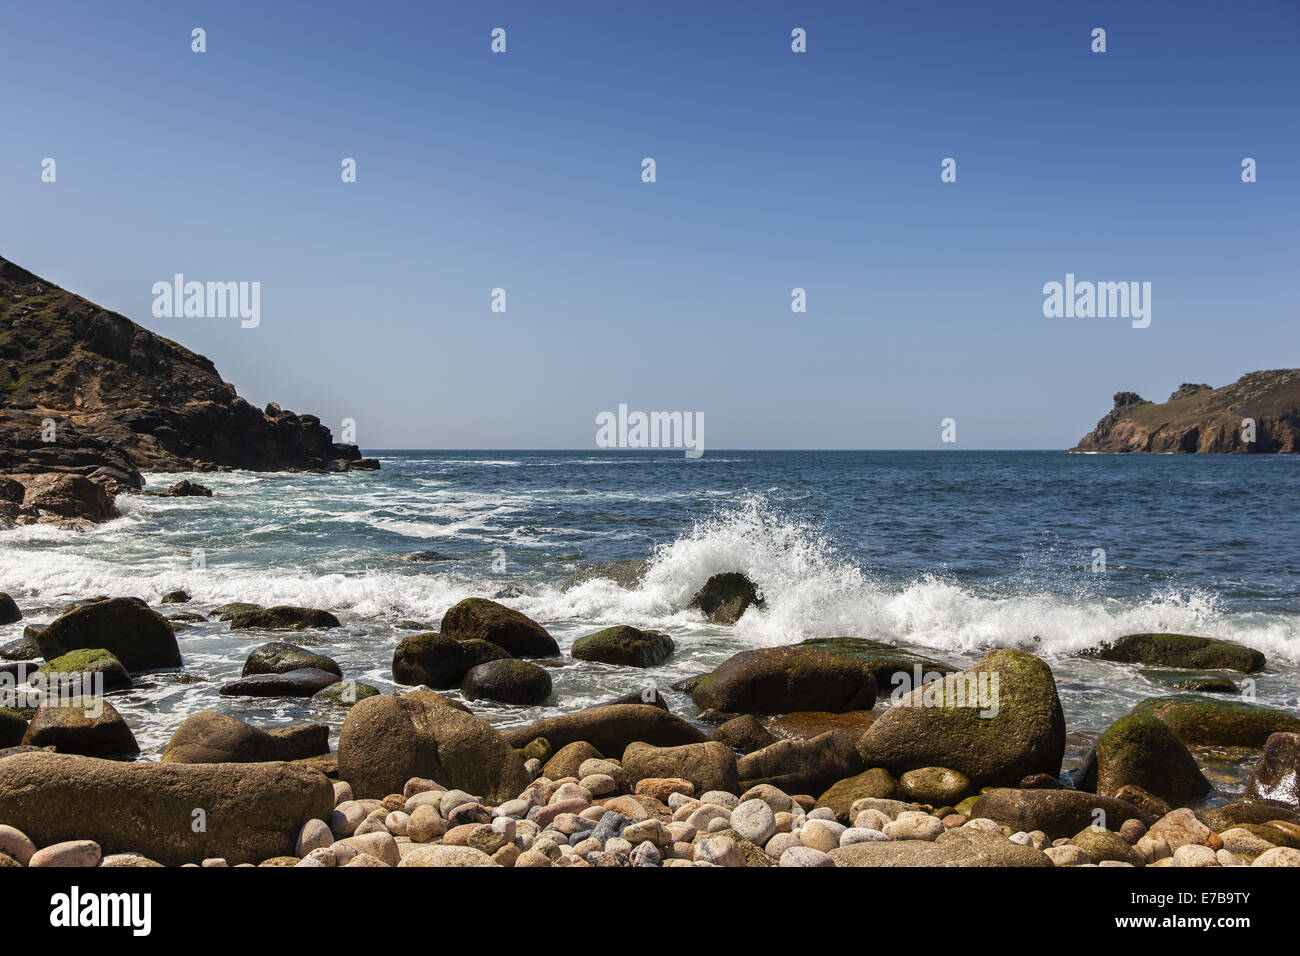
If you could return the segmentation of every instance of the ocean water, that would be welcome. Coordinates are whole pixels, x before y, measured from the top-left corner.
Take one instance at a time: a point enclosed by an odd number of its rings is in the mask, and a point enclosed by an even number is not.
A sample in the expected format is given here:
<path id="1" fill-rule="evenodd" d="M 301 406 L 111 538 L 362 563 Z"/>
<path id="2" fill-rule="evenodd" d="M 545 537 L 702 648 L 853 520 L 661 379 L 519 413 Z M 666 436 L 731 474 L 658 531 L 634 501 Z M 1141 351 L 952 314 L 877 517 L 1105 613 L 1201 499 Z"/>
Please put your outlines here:
<path id="1" fill-rule="evenodd" d="M 1124 456 L 1029 452 L 711 452 L 694 461 L 669 452 L 371 451 L 384 470 L 340 475 L 229 473 L 148 476 L 150 489 L 192 476 L 214 489 L 214 498 L 119 497 L 123 518 L 84 533 L 33 525 L 0 532 L 0 588 L 13 594 L 31 624 L 47 622 L 66 601 L 95 594 L 139 596 L 153 603 L 172 588 L 190 590 L 194 602 L 162 611 L 203 610 L 224 602 L 289 603 L 332 610 L 344 627 L 284 636 L 336 657 L 347 675 L 392 691 L 390 662 L 405 620 L 436 626 L 448 606 L 467 596 L 496 597 L 543 623 L 564 648 L 586 633 L 617 623 L 664 630 L 677 642 L 674 658 L 649 671 L 569 662 L 554 669 L 555 695 L 539 708 L 474 703 L 475 712 L 501 726 L 516 724 L 703 672 L 740 649 L 839 634 L 884 639 L 959 663 L 972 662 L 990 647 L 1015 646 L 1036 652 L 1054 667 L 1074 752 L 1141 699 L 1172 692 L 1147 669 L 1078 659 L 1075 652 L 1128 633 L 1161 630 L 1230 638 L 1266 652 L 1270 666 L 1255 678 L 1258 701 L 1300 712 L 1300 459 L 1283 456 Z M 187 677 L 152 675 L 113 699 L 135 730 L 148 759 L 155 758 L 184 715 L 211 707 L 264 725 L 317 718 L 339 725 L 339 714 L 306 702 L 219 697 L 220 683 L 238 676 L 248 651 L 273 637 L 210 621 L 179 632 Z M 732 627 L 710 625 L 685 605 L 710 574 L 734 570 L 746 572 L 767 599 Z M 564 592 L 560 586 L 582 563 L 644 557 L 652 566 L 636 591 L 597 580 Z M 1220 799 L 1239 789 L 1246 756 L 1223 765 Z M 455 560 L 413 564 L 402 557 L 429 548 Z M 689 718 L 695 711 L 687 696 L 666 692 L 673 710 Z M 0 641 L 21 635 L 22 623 L 0 629 Z"/>

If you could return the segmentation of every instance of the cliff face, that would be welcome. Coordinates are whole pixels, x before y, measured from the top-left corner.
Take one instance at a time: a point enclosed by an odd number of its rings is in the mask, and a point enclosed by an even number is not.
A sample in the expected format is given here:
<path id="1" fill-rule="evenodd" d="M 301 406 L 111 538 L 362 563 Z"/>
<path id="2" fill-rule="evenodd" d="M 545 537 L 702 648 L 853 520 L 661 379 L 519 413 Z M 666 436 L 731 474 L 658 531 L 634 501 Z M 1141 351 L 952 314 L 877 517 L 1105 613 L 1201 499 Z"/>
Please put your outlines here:
<path id="1" fill-rule="evenodd" d="M 1072 451 L 1171 453 L 1300 453 L 1300 368 L 1250 372 L 1231 385 L 1216 389 L 1206 385 L 1183 384 L 1164 404 L 1151 403 L 1130 391 L 1114 395 L 1114 407 Z M 1245 441 L 1243 419 L 1255 420 L 1255 442 Z"/>
<path id="2" fill-rule="evenodd" d="M 260 411 L 239 396 L 208 359 L 34 275 L 0 257 L 0 473 L 26 483 L 24 476 L 47 474 L 86 477 L 112 493 L 141 488 L 140 471 L 185 471 L 236 468 L 255 470 L 343 470 L 378 467 L 377 461 L 362 459 L 356 446 L 333 443 L 330 431 L 313 415 L 297 415 L 272 404 Z M 47 423 L 54 422 L 52 442 Z"/>

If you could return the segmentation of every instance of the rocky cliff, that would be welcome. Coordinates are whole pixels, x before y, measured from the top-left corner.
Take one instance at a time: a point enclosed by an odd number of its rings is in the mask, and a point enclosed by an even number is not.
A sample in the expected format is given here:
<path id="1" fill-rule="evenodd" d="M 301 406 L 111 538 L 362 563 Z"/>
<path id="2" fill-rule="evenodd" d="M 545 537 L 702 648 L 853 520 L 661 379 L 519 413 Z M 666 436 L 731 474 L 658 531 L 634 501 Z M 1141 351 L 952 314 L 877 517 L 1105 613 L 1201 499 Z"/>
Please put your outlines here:
<path id="1" fill-rule="evenodd" d="M 356 446 L 333 443 L 330 431 L 313 415 L 297 415 L 272 404 L 260 410 L 240 397 L 208 359 L 34 275 L 0 257 L 0 474 L 29 487 L 35 475 L 85 478 L 112 494 L 142 487 L 141 471 L 186 471 L 224 469 L 337 471 L 379 467 L 373 460 L 362 459 Z M 59 486 L 70 493 L 72 486 L 64 480 Z"/>
<path id="2" fill-rule="evenodd" d="M 1132 392 L 1121 392 L 1114 395 L 1114 407 L 1072 451 L 1172 453 L 1300 453 L 1300 368 L 1250 372 L 1234 383 L 1217 389 L 1205 384 L 1183 384 L 1163 403 L 1153 403 Z M 1246 418 L 1254 421 L 1254 441 L 1249 441 Z"/>

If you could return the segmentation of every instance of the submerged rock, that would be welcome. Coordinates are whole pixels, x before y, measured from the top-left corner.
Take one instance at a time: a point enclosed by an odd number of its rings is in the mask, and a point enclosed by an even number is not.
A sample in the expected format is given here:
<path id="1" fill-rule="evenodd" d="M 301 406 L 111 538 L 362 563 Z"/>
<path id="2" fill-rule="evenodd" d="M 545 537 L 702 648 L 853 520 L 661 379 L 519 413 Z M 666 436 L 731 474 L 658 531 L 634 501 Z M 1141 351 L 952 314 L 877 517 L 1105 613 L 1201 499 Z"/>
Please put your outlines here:
<path id="1" fill-rule="evenodd" d="M 259 674 L 224 684 L 218 692 L 224 696 L 303 697 L 311 697 L 324 688 L 340 681 L 339 675 L 319 668 L 303 668 L 281 673 Z"/>
<path id="2" fill-rule="evenodd" d="M 479 598 L 468 598 L 451 607 L 443 617 L 440 628 L 441 634 L 458 640 L 481 639 L 501 647 L 514 657 L 546 657 L 559 655 L 559 647 L 551 635 L 539 624 L 519 612 L 487 599 Z"/>
<path id="3" fill-rule="evenodd" d="M 763 607 L 763 601 L 754 584 L 743 574 L 736 571 L 712 575 L 692 598 L 688 606 L 699 609 L 711 623 L 726 625 L 733 625 L 750 606 Z"/>
<path id="4" fill-rule="evenodd" d="M 70 651 L 102 648 L 115 655 L 130 672 L 180 666 L 181 656 L 174 632 L 168 620 L 137 598 L 113 598 L 82 605 L 65 612 L 39 633 L 37 640 L 43 657 L 50 661 Z"/>
<path id="5" fill-rule="evenodd" d="M 315 703 L 331 706 L 351 707 L 356 703 L 369 697 L 377 695 L 381 692 L 372 685 L 353 680 L 343 680 L 330 685 L 315 693 L 311 699 Z"/>
<path id="6" fill-rule="evenodd" d="M 231 630 L 254 629 L 290 629 L 294 630 L 335 628 L 341 626 L 339 620 L 331 613 L 317 609 L 283 605 L 267 608 L 236 611 L 230 618 Z"/>
<path id="7" fill-rule="evenodd" d="M 508 659 L 512 656 L 505 650 L 485 640 L 475 639 L 460 641 L 445 635 L 434 633 L 426 633 L 406 637 L 400 641 L 394 653 L 392 668 L 393 679 L 396 683 L 413 686 L 422 685 L 439 689 L 458 686 L 468 671 L 478 665 L 495 660 Z"/>
<path id="8" fill-rule="evenodd" d="M 1081 654 L 1113 662 L 1156 665 L 1181 669 L 1255 671 L 1263 669 L 1266 657 L 1258 651 L 1227 640 L 1168 633 L 1148 633 L 1129 635 Z"/>
<path id="9" fill-rule="evenodd" d="M 625 589 L 634 589 L 639 587 L 649 566 L 649 562 L 644 560 L 624 560 L 589 564 L 580 568 L 561 585 L 561 591 L 566 591 L 592 580 L 603 579 L 612 581 Z"/>

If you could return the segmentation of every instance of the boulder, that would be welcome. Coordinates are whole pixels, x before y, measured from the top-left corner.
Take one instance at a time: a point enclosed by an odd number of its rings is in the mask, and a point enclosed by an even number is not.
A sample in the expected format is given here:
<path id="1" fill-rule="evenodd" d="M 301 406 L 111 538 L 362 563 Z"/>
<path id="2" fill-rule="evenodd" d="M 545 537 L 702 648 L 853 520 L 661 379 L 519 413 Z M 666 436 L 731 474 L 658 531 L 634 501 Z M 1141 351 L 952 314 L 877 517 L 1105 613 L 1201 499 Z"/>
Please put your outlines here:
<path id="1" fill-rule="evenodd" d="M 1040 850 L 1010 842 L 1000 833 L 957 828 L 943 833 L 934 841 L 914 840 L 857 843 L 831 850 L 829 854 L 837 867 L 1050 867 L 1054 865 L 1049 857 Z"/>
<path id="2" fill-rule="evenodd" d="M 493 660 L 476 666 L 466 673 L 460 687 L 462 696 L 467 700 L 487 699 L 509 704 L 528 705 L 540 704 L 550 696 L 552 689 L 551 675 L 543 668 L 528 661 L 515 659 Z"/>
<path id="3" fill-rule="evenodd" d="M 776 738 L 752 715 L 742 715 L 727 721 L 717 728 L 713 735 L 714 739 L 743 754 L 748 754 L 768 746 L 776 742 Z"/>
<path id="4" fill-rule="evenodd" d="M 39 659 L 41 655 L 36 637 L 40 629 L 27 626 L 23 636 L 8 642 L 0 647 L 0 660 L 9 661 L 33 661 Z"/>
<path id="5" fill-rule="evenodd" d="M 1031 832 L 1040 829 L 1053 839 L 1071 837 L 1096 822 L 1095 810 L 1103 810 L 1106 827 L 1117 831 L 1126 820 L 1135 819 L 1150 826 L 1157 818 L 1133 805 L 1115 798 L 1072 790 L 994 788 L 986 791 L 975 801 L 968 815 L 972 818 L 988 818 L 1015 831 Z"/>
<path id="6" fill-rule="evenodd" d="M 735 571 L 712 575 L 692 598 L 688 606 L 699 609 L 710 622 L 723 625 L 733 625 L 751 605 L 763 606 L 763 601 L 754 585 L 744 574 Z"/>
<path id="7" fill-rule="evenodd" d="M 697 794 L 718 789 L 733 794 L 740 793 L 736 760 L 729 747 L 720 743 L 711 741 L 666 747 L 660 747 L 642 742 L 633 742 L 623 751 L 622 764 L 633 783 L 645 778 L 679 778 L 694 784 Z"/>
<path id="8" fill-rule="evenodd" d="M 1113 797 L 1124 785 L 1135 785 L 1172 804 L 1185 804 L 1200 798 L 1211 789 L 1187 747 L 1170 727 L 1153 717 L 1140 714 L 1131 714 L 1117 720 L 1098 739 L 1095 746 L 1097 765 L 1097 793 Z"/>
<path id="9" fill-rule="evenodd" d="M 39 514 L 43 519 L 74 527 L 107 521 L 119 516 L 112 493 L 102 484 L 79 475 L 55 473 L 23 475 L 25 490 L 23 508 L 27 511 Z"/>
<path id="10" fill-rule="evenodd" d="M 341 627 L 340 621 L 333 614 L 317 609 L 282 605 L 268 608 L 260 608 L 236 611 L 230 618 L 230 625 L 232 630 L 252 629 L 283 630 L 327 629 Z"/>
<path id="11" fill-rule="evenodd" d="M 303 668 L 282 673 L 258 674 L 225 684 L 218 691 L 223 696 L 298 697 L 311 697 L 324 688 L 340 681 L 339 674 L 317 668 Z"/>
<path id="12" fill-rule="evenodd" d="M 444 786 L 482 796 L 493 805 L 517 797 L 531 780 L 518 753 L 487 723 L 454 706 L 432 691 L 415 691 L 399 696 L 380 695 L 359 702 L 349 710 L 340 734 L 338 748 L 339 778 L 350 783 L 357 798 L 379 798 L 402 791 L 406 782 L 413 777 L 429 778 Z"/>
<path id="13" fill-rule="evenodd" d="M 290 643 L 277 641 L 264 644 L 256 648 L 249 654 L 242 671 L 242 676 L 247 677 L 259 674 L 281 674 L 305 668 L 314 668 L 330 672 L 341 678 L 343 673 L 337 662 L 325 655 L 319 654 Z"/>
<path id="14" fill-rule="evenodd" d="M 27 728 L 27 720 L 16 711 L 8 707 L 0 706 L 0 751 L 20 745 Z"/>
<path id="15" fill-rule="evenodd" d="M 813 710 L 838 711 L 867 710 L 874 705 L 876 693 L 875 678 L 869 665 L 819 649 L 790 645 L 742 651 L 734 655 L 697 683 L 692 692 L 692 698 L 698 707 L 736 714 L 745 713 L 773 714 Z"/>
<path id="16" fill-rule="evenodd" d="M 1070 839 L 1070 845 L 1080 848 L 1090 857 L 1093 862 L 1114 861 L 1127 863 L 1133 866 L 1144 866 L 1146 861 L 1117 833 L 1111 830 L 1089 826 Z"/>
<path id="17" fill-rule="evenodd" d="M 873 723 L 856 745 L 866 767 L 882 767 L 896 773 L 923 767 L 948 767 L 967 776 L 973 787 L 1015 785 L 1028 774 L 1043 773 L 1058 777 L 1065 748 L 1065 722 L 1050 667 L 1037 657 L 1017 650 L 1001 649 L 988 653 L 973 668 L 927 684 L 902 697 Z"/>
<path id="18" fill-rule="evenodd" d="M 800 711 L 785 714 L 771 721 L 766 727 L 775 738 L 810 739 L 827 732 L 835 732 L 850 738 L 855 744 L 878 717 L 880 712 L 872 710 L 859 710 L 840 713 L 821 711 Z"/>
<path id="19" fill-rule="evenodd" d="M 623 625 L 607 628 L 579 639 L 572 645 L 571 654 L 573 659 L 634 667 L 649 667 L 657 665 L 667 660 L 674 650 L 673 640 L 665 633 L 654 631 L 644 631 L 634 627 Z"/>
<path id="20" fill-rule="evenodd" d="M 586 760 L 603 758 L 601 752 L 587 741 L 574 741 L 562 747 L 546 760 L 542 769 L 542 776 L 552 780 L 556 780 L 566 777 L 578 777 L 581 766 Z"/>
<path id="21" fill-rule="evenodd" d="M 658 707 L 646 704 L 616 704 L 590 708 L 541 720 L 528 725 L 503 730 L 503 736 L 511 747 L 521 747 L 539 737 L 545 737 L 557 750 L 577 741 L 587 741 L 604 754 L 621 754 L 630 743 L 638 741 L 664 747 L 703 742 L 708 739 L 704 733 L 686 721 Z"/>
<path id="22" fill-rule="evenodd" d="M 23 616 L 21 611 L 13 599 L 8 593 L 0 592 L 0 625 L 6 625 L 15 623 L 21 620 Z"/>
<path id="23" fill-rule="evenodd" d="M 971 791 L 970 780 L 964 775 L 957 771 L 941 767 L 930 767 L 913 770 L 903 773 L 899 779 L 899 786 L 905 799 L 934 807 L 954 806 Z"/>
<path id="24" fill-rule="evenodd" d="M 132 679 L 120 660 L 109 651 L 97 648 L 71 651 L 48 662 L 38 669 L 32 681 L 39 684 L 48 692 L 67 692 L 92 694 L 132 687 Z"/>
<path id="25" fill-rule="evenodd" d="M 1198 812 L 1197 816 L 1208 826 L 1216 831 L 1221 831 L 1230 827 L 1244 825 L 1268 824 L 1278 821 L 1295 826 L 1300 826 L 1300 813 L 1276 803 L 1253 800 L 1242 800 L 1211 809 Z"/>
<path id="26" fill-rule="evenodd" d="M 311 698 L 314 703 L 332 707 L 350 707 L 361 700 L 377 695 L 381 692 L 372 685 L 349 679 L 340 681 L 330 685 L 316 692 Z"/>
<path id="27" fill-rule="evenodd" d="M 242 602 L 230 602 L 211 609 L 210 616 L 219 621 L 229 621 L 237 614 L 246 611 L 261 610 L 262 606 L 254 603 Z"/>
<path id="28" fill-rule="evenodd" d="M 179 604 L 188 603 L 191 599 L 190 593 L 182 589 L 178 589 L 164 593 L 159 602 L 165 604 Z"/>
<path id="29" fill-rule="evenodd" d="M 263 730 L 236 718 L 213 711 L 201 711 L 186 718 L 173 734 L 161 757 L 164 763 L 198 764 L 205 763 L 240 763 L 296 760 L 327 753 L 329 749 L 329 727 L 324 724 L 308 724 Z"/>
<path id="30" fill-rule="evenodd" d="M 437 633 L 423 633 L 403 638 L 395 649 L 392 667 L 394 681 L 400 684 L 444 689 L 458 686 L 468 671 L 480 664 L 495 660 L 509 659 L 511 655 L 503 649 L 485 640 L 473 639 L 462 641 Z"/>
<path id="31" fill-rule="evenodd" d="M 836 782 L 817 799 L 816 806 L 831 808 L 841 822 L 850 823 L 850 810 L 856 801 L 865 798 L 896 800 L 902 796 L 897 782 L 885 769 L 873 768 Z"/>
<path id="32" fill-rule="evenodd" d="M 1149 715 L 1168 725 L 1186 745 L 1233 746 L 1260 748 L 1274 732 L 1300 733 L 1300 718 L 1287 712 L 1234 700 L 1211 699 L 1193 695 L 1178 695 L 1167 698 L 1150 698 L 1138 704 L 1131 713 Z"/>
<path id="33" fill-rule="evenodd" d="M 37 639 L 42 657 L 50 661 L 74 650 L 103 648 L 116 656 L 129 672 L 181 666 L 181 655 L 172 627 L 166 619 L 138 598 L 114 598 L 81 605 L 63 613 L 38 634 Z"/>
<path id="34" fill-rule="evenodd" d="M 625 589 L 634 589 L 639 587 L 649 567 L 649 562 L 644 560 L 622 560 L 594 563 L 580 567 L 574 574 L 563 583 L 561 590 L 566 591 L 592 580 L 609 580 Z"/>
<path id="35" fill-rule="evenodd" d="M 440 627 L 441 634 L 460 640 L 480 639 L 496 645 L 515 657 L 546 657 L 559 655 L 559 648 L 553 637 L 539 624 L 521 613 L 491 600 L 480 598 L 468 598 L 451 607 L 443 617 Z"/>
<path id="36" fill-rule="evenodd" d="M 871 669 L 876 680 L 879 694 L 897 688 L 914 689 L 921 684 L 960 671 L 959 667 L 880 641 L 856 637 L 829 637 L 803 640 L 798 646 L 809 647 L 835 654 L 865 664 Z"/>
<path id="37" fill-rule="evenodd" d="M 1271 735 L 1266 741 L 1260 758 L 1252 773 L 1246 792 L 1247 798 L 1270 801 L 1284 805 L 1300 812 L 1300 733 L 1280 732 Z"/>
<path id="38" fill-rule="evenodd" d="M 1229 670 L 1252 672 L 1264 668 L 1265 657 L 1261 652 L 1230 641 L 1210 638 L 1168 633 L 1146 633 L 1129 635 L 1084 652 L 1083 656 L 1089 656 L 1113 662 L 1143 664 L 1191 670 Z"/>
<path id="39" fill-rule="evenodd" d="M 130 756 L 139 753 L 137 741 L 125 721 L 112 705 L 101 698 L 81 697 L 50 697 L 40 705 L 28 725 L 21 744 L 39 747 L 53 747 L 60 753 L 93 756 Z"/>
<path id="40" fill-rule="evenodd" d="M 296 837 L 308 819 L 328 819 L 334 804 L 331 782 L 320 772 L 285 763 L 182 765 L 141 762 L 127 763 L 45 752 L 16 755 L 0 761 L 0 818 L 43 846 L 71 840 L 91 839 L 107 853 L 133 852 L 172 866 L 221 857 L 233 866 L 293 853 Z M 196 811 L 202 811 L 203 827 L 195 827 Z"/>
<path id="41" fill-rule="evenodd" d="M 745 789 L 764 784 L 774 786 L 788 794 L 822 793 L 836 782 L 860 773 L 864 765 L 851 740 L 840 734 L 829 732 L 808 740 L 781 740 L 738 760 L 738 774 Z"/>

